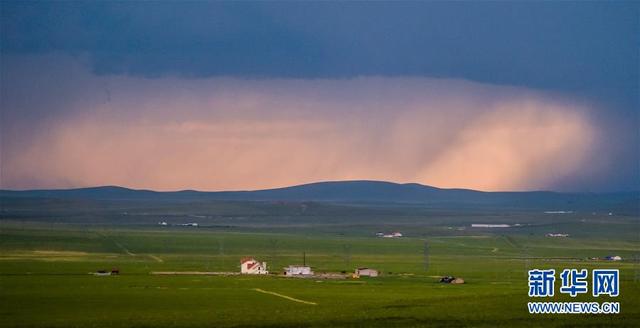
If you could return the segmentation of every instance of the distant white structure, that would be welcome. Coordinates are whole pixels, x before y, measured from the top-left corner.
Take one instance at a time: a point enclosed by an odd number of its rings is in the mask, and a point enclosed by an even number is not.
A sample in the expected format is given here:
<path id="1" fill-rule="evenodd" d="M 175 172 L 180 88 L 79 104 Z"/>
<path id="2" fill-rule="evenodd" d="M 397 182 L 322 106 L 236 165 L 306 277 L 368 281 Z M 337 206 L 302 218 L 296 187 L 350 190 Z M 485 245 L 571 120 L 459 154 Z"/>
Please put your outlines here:
<path id="1" fill-rule="evenodd" d="M 543 213 L 548 214 L 570 214 L 574 212 L 572 211 L 568 211 L 561 210 L 557 211 L 546 211 Z"/>
<path id="2" fill-rule="evenodd" d="M 290 265 L 289 267 L 285 268 L 284 272 L 285 276 L 302 276 L 313 275 L 314 273 L 309 266 L 300 266 Z"/>
<path id="3" fill-rule="evenodd" d="M 471 227 L 476 228 L 505 228 L 512 227 L 508 224 L 471 224 Z"/>
<path id="4" fill-rule="evenodd" d="M 377 277 L 379 274 L 377 270 L 368 268 L 358 268 L 355 270 L 355 274 L 358 276 L 362 276 Z"/>
<path id="5" fill-rule="evenodd" d="M 400 232 L 395 231 L 397 232 L 392 232 L 388 234 L 382 233 L 380 232 L 376 233 L 376 236 L 384 238 L 396 238 L 403 237 L 403 234 Z"/>
<path id="6" fill-rule="evenodd" d="M 158 224 L 162 226 L 166 226 L 169 224 L 165 221 L 158 222 Z"/>
<path id="7" fill-rule="evenodd" d="M 605 260 L 614 261 L 621 261 L 622 259 L 622 257 L 618 256 L 607 256 L 606 255 Z"/>
<path id="8" fill-rule="evenodd" d="M 92 273 L 96 276 L 110 276 L 111 274 L 112 273 L 107 271 L 101 270 L 98 271 L 94 273 Z"/>
<path id="9" fill-rule="evenodd" d="M 192 223 L 186 223 L 180 225 L 182 226 L 187 226 L 198 227 L 199 225 L 200 224 L 194 222 Z"/>
<path id="10" fill-rule="evenodd" d="M 569 234 L 555 233 L 547 233 L 546 236 L 549 237 L 569 237 Z"/>
<path id="11" fill-rule="evenodd" d="M 244 274 L 268 274 L 266 262 L 259 262 L 257 261 L 253 258 L 247 257 L 249 258 L 243 258 L 241 261 L 241 273 Z"/>

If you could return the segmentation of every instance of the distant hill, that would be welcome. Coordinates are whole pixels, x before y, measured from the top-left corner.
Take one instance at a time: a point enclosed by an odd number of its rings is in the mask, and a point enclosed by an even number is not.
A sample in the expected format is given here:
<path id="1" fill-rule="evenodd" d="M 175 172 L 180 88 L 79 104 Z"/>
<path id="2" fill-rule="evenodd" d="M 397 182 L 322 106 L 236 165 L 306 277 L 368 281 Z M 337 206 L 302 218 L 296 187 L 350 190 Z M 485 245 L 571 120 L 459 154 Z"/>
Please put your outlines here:
<path id="1" fill-rule="evenodd" d="M 415 183 L 402 184 L 378 181 L 332 181 L 306 184 L 282 188 L 251 191 L 233 191 L 205 192 L 189 190 L 170 192 L 159 192 L 148 190 L 136 190 L 114 186 L 57 190 L 30 190 L 22 191 L 0 190 L 0 197 L 74 199 L 120 201 L 205 201 L 209 200 L 244 201 L 274 201 L 297 202 L 305 201 L 324 202 L 365 203 L 438 204 L 503 206 L 544 208 L 566 210 L 581 208 L 602 208 L 614 206 L 630 207 L 635 212 L 640 201 L 640 192 L 599 193 L 564 193 L 545 191 L 519 192 L 486 192 L 464 189 L 443 189 Z"/>

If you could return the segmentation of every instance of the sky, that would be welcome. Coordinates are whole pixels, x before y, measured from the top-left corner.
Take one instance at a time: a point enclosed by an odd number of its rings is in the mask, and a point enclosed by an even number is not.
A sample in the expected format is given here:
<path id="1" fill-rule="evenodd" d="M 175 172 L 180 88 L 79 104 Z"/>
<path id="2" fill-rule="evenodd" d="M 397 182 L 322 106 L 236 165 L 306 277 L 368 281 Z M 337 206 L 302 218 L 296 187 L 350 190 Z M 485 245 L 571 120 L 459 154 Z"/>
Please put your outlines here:
<path id="1" fill-rule="evenodd" d="M 0 2 L 0 189 L 70 188 L 109 185 L 158 190 L 252 190 L 331 180 L 378 180 L 419 183 L 438 187 L 489 190 L 623 191 L 640 189 L 640 119 L 639 78 L 640 4 L 634 2 L 173 2 Z"/>

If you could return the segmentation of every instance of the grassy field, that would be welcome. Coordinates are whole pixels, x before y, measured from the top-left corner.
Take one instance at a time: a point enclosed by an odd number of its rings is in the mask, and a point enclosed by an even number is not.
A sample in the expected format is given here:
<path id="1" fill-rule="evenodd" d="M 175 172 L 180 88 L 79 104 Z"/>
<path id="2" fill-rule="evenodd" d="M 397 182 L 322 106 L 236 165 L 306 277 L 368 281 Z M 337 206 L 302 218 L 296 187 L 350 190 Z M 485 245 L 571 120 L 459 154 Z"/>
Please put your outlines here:
<path id="1" fill-rule="evenodd" d="M 558 326 L 640 326 L 640 285 L 637 264 L 632 261 L 610 262 L 588 259 L 613 254 L 631 260 L 639 251 L 640 245 L 629 231 L 637 231 L 635 221 L 620 220 L 619 226 L 605 225 L 579 229 L 565 223 L 564 230 L 601 231 L 587 236 L 548 238 L 533 227 L 526 231 L 462 231 L 445 234 L 447 227 L 438 225 L 398 239 L 375 238 L 349 226 L 340 235 L 324 229 L 275 232 L 270 229 L 231 231 L 209 228 L 177 228 L 76 225 L 3 221 L 0 226 L 0 286 L 1 290 L 0 327 L 117 327 L 324 326 Z M 621 270 L 621 295 L 614 300 L 621 302 L 621 313 L 617 315 L 532 315 L 527 313 L 527 270 L 534 268 L 616 268 Z M 151 276 L 152 271 L 239 271 L 239 257 L 252 256 L 267 261 L 272 272 L 290 264 L 302 264 L 302 253 L 316 272 L 352 271 L 355 267 L 364 266 L 380 269 L 383 277 L 340 280 L 283 278 L 278 276 Z M 465 285 L 440 284 L 437 278 L 442 275 L 453 275 L 465 278 Z M 121 276 L 97 277 L 88 273 L 114 267 L 121 269 Z M 613 238 L 608 229 L 627 231 L 620 234 L 629 238 Z M 557 292 L 553 302 L 572 299 Z M 593 301 L 591 296 L 582 295 L 573 300 Z M 429 258 L 425 262 L 425 242 Z M 613 300 L 601 296 L 598 301 Z"/>

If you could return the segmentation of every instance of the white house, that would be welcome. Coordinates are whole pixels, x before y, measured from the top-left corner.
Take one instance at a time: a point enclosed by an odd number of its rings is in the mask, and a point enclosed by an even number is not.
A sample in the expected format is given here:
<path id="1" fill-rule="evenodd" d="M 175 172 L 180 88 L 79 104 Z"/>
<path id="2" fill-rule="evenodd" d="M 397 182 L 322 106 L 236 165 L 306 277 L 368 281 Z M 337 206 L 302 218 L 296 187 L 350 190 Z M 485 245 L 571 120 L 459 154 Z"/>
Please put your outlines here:
<path id="1" fill-rule="evenodd" d="M 379 274 L 377 270 L 368 268 L 358 268 L 355 270 L 355 274 L 358 276 L 362 276 L 377 277 Z"/>
<path id="2" fill-rule="evenodd" d="M 259 262 L 252 258 L 243 258 L 241 261 L 241 273 L 244 274 L 268 274 L 266 262 Z"/>
<path id="3" fill-rule="evenodd" d="M 309 266 L 300 266 L 290 265 L 289 267 L 285 268 L 284 272 L 285 276 L 296 276 L 313 275 L 314 273 Z"/>

